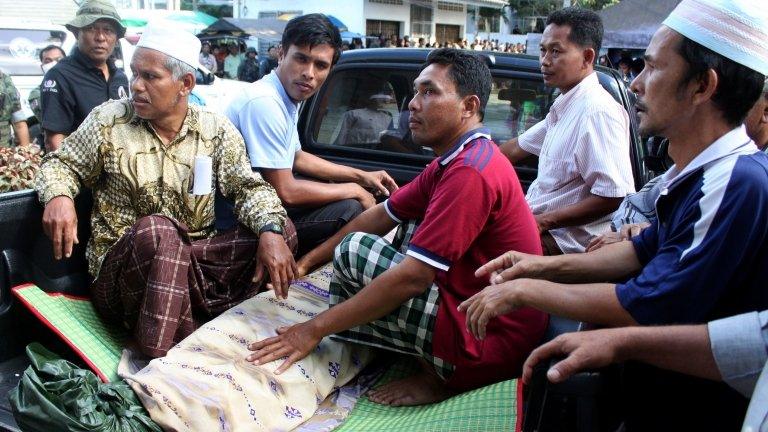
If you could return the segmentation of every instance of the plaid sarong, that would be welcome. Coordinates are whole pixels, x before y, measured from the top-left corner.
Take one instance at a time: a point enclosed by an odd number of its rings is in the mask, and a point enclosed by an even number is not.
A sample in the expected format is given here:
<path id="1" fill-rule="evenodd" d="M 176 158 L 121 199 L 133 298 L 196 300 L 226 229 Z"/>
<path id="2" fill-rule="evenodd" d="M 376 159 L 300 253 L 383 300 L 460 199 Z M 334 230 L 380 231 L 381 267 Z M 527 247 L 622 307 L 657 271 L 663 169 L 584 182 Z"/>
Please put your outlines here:
<path id="1" fill-rule="evenodd" d="M 140 218 L 113 246 L 103 261 L 99 275 L 90 287 L 95 308 L 103 318 L 122 325 L 132 331 L 142 352 L 153 357 L 163 356 L 174 345 L 190 334 L 201 324 L 257 293 L 264 284 L 266 277 L 254 283 L 252 279 L 257 268 L 258 237 L 242 226 L 211 238 L 192 241 L 189 237 L 186 226 L 161 214 Z M 288 221 L 285 236 L 291 250 L 295 252 L 297 243 L 294 226 Z"/>
<path id="2" fill-rule="evenodd" d="M 439 303 L 439 290 L 435 283 L 421 295 L 411 299 L 389 314 L 373 322 L 344 331 L 334 336 L 340 339 L 424 358 L 443 379 L 448 379 L 454 370 L 453 366 L 443 360 L 432 355 L 432 339 Z M 408 222 L 399 227 L 393 243 L 379 236 L 358 232 L 348 234 L 334 251 L 334 273 L 329 287 L 330 293 L 330 307 L 338 304 L 353 296 L 380 274 L 404 260 L 408 244 L 417 226 L 416 222 Z"/>

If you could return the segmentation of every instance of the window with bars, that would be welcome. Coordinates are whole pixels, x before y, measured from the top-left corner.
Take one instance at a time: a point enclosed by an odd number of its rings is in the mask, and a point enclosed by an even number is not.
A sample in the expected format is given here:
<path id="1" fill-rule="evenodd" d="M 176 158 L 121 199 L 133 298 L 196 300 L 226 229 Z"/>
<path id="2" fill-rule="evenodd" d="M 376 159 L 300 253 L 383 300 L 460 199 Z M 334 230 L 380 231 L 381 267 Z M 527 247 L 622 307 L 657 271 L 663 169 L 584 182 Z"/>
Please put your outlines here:
<path id="1" fill-rule="evenodd" d="M 367 20 L 366 23 L 366 35 L 370 36 L 373 35 L 382 35 L 388 38 L 394 35 L 400 37 L 400 23 L 395 21 Z"/>
<path id="2" fill-rule="evenodd" d="M 371 3 L 387 4 L 394 5 L 402 5 L 404 4 L 403 0 L 368 0 L 370 4 Z"/>
<path id="3" fill-rule="evenodd" d="M 440 10 L 458 12 L 464 12 L 464 5 L 461 3 L 457 3 L 445 1 L 438 1 L 438 9 Z"/>
<path id="4" fill-rule="evenodd" d="M 431 37 L 431 33 L 433 14 L 432 8 L 413 4 L 411 4 L 411 34 L 412 38 L 422 37 L 427 38 Z"/>

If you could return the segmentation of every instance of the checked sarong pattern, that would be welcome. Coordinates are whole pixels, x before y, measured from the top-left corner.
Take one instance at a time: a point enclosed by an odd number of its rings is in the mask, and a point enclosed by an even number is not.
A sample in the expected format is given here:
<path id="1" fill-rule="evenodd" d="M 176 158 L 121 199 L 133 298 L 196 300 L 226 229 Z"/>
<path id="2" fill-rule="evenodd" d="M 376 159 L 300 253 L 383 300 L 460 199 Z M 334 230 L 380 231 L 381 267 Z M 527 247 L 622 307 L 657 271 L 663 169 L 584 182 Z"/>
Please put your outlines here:
<path id="1" fill-rule="evenodd" d="M 435 283 L 421 295 L 411 299 L 389 314 L 368 324 L 356 327 L 340 333 L 334 337 L 352 342 L 365 344 L 410 355 L 420 356 L 433 366 L 437 373 L 444 379 L 449 378 L 455 367 L 432 355 L 432 339 L 439 303 L 439 290 Z M 392 243 L 379 236 L 360 232 L 352 233 L 346 236 L 335 250 L 333 263 L 334 273 L 330 286 L 330 306 L 337 304 L 351 297 L 385 271 L 394 266 L 403 260 L 410 240 L 418 225 L 414 221 L 401 224 Z"/>
<path id="2" fill-rule="evenodd" d="M 196 240 L 189 239 L 186 226 L 166 216 L 154 215 L 141 218 L 122 236 L 105 257 L 98 276 L 91 286 L 93 304 L 103 318 L 132 331 L 139 348 L 144 354 L 154 357 L 164 356 L 171 347 L 189 335 L 200 325 L 210 320 L 226 310 L 257 294 L 264 285 L 268 273 L 259 281 L 252 281 L 257 267 L 258 236 L 242 226 L 211 238 Z M 291 222 L 286 221 L 285 237 L 289 247 L 295 252 L 297 243 L 295 231 Z"/>

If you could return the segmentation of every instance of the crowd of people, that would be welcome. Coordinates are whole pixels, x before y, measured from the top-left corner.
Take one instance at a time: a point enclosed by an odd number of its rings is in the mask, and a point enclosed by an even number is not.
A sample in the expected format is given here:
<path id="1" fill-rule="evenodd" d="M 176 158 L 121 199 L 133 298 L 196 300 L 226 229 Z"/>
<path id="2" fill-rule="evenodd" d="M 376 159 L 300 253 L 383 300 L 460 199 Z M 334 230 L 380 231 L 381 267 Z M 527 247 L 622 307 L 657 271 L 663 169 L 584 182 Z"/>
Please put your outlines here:
<path id="1" fill-rule="evenodd" d="M 260 55 L 255 47 L 248 47 L 243 54 L 240 44 L 233 42 L 212 45 L 209 41 L 204 41 L 201 46 L 200 63 L 217 76 L 248 82 L 254 82 L 269 74 L 277 65 L 278 53 L 280 48 L 280 44 L 270 46 L 266 55 Z M 526 46 L 522 43 L 501 42 L 497 39 L 484 39 L 478 38 L 471 42 L 464 39 L 453 42 L 438 42 L 430 43 L 423 37 L 413 40 L 407 35 L 400 37 L 393 35 L 389 38 L 382 36 L 366 38 L 369 45 L 365 46 L 361 38 L 352 38 L 350 42 L 341 41 L 341 51 L 368 48 L 383 48 L 406 47 L 439 49 L 446 48 L 513 53 L 526 53 Z"/>
<path id="2" fill-rule="evenodd" d="M 470 42 L 465 39 L 457 40 L 453 42 L 449 41 L 441 41 L 430 42 L 422 37 L 416 38 L 415 40 L 406 35 L 401 38 L 393 34 L 388 38 L 384 35 L 369 37 L 368 48 L 393 48 L 397 47 L 430 48 L 442 48 L 465 49 L 480 51 L 491 51 L 513 53 L 526 53 L 526 47 L 524 43 L 501 42 L 497 39 L 487 39 L 477 38 Z M 351 44 L 346 43 L 342 43 L 342 50 L 363 48 L 362 40 L 359 38 L 354 38 Z"/>
<path id="3" fill-rule="evenodd" d="M 248 82 L 254 82 L 269 74 L 277 65 L 278 46 L 274 45 L 269 47 L 266 56 L 260 57 L 255 47 L 246 47 L 245 52 L 241 52 L 241 46 L 235 42 L 231 42 L 219 44 L 213 44 L 208 41 L 202 41 L 199 57 L 199 63 L 209 71 L 220 77 Z"/>
<path id="4" fill-rule="evenodd" d="M 766 427 L 768 384 L 768 289 L 768 102 L 768 16 L 754 16 L 732 0 L 707 1 L 711 21 L 697 12 L 703 0 L 683 0 L 651 39 L 643 68 L 631 79 L 641 134 L 667 137 L 675 166 L 636 193 L 630 158 L 630 115 L 600 84 L 594 69 L 604 33 L 599 15 L 581 8 L 564 8 L 547 17 L 540 57 L 544 83 L 560 91 L 545 119 L 498 147 L 482 123 L 493 82 L 489 68 L 472 50 L 517 50 L 523 48 L 488 40 L 434 47 L 415 79 L 408 121 L 413 141 L 438 155 L 415 180 L 401 187 L 384 171 L 368 172 L 335 164 L 301 150 L 297 125 L 299 105 L 320 89 L 344 50 L 338 29 L 322 14 L 303 15 L 288 22 L 279 47 L 263 68 L 254 51 L 228 45 L 226 54 L 179 30 L 151 26 L 142 36 L 130 64 L 135 78 L 129 83 L 109 57 L 124 28 L 110 2 L 89 0 L 67 26 L 77 35 L 78 48 L 47 71 L 40 98 L 41 121 L 48 150 L 36 180 L 46 234 L 52 238 L 55 259 L 69 258 L 78 237 L 74 198 L 85 186 L 94 192 L 91 232 L 86 252 L 93 304 L 104 319 L 129 328 L 141 353 L 158 358 L 210 319 L 267 288 L 279 299 L 289 296 L 289 283 L 331 261 L 333 268 L 328 309 L 305 322 L 277 330 L 275 337 L 249 342 L 247 361 L 255 367 L 275 368 L 275 378 L 315 351 L 325 336 L 416 357 L 422 367 L 412 375 L 373 390 L 368 397 L 377 403 L 399 406 L 439 402 L 457 393 L 521 375 L 528 381 L 534 364 L 557 354 L 568 357 L 548 371 L 549 380 L 560 381 L 577 370 L 627 360 L 622 391 L 625 430 L 729 430 Z M 232 102 L 222 116 L 188 103 L 200 66 L 256 82 Z M 547 327 L 548 313 L 609 328 L 562 336 L 534 351 Z M 525 195 L 512 164 L 531 155 L 538 156 L 538 176 Z M 407 37 L 379 40 L 382 46 L 412 46 Z"/>

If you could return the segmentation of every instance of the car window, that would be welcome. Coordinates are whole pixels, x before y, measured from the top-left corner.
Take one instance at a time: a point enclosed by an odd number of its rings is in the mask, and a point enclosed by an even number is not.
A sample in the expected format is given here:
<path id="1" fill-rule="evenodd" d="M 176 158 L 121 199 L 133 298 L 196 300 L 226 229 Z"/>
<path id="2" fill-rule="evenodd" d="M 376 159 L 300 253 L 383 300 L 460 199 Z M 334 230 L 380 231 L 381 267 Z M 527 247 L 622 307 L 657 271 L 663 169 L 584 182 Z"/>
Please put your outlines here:
<path id="1" fill-rule="evenodd" d="M 336 73 L 329 80 L 321 96 L 319 109 L 313 125 L 313 136 L 315 145 L 364 149 L 382 152 L 408 154 L 434 158 L 434 152 L 412 142 L 408 128 L 408 105 L 413 94 L 412 89 L 416 71 L 388 70 L 367 70 L 357 68 Z M 500 143 L 517 136 L 545 117 L 554 98 L 553 91 L 539 81 L 516 78 L 494 78 L 492 89 L 486 109 L 484 124 L 490 129 L 495 142 Z"/>
<path id="2" fill-rule="evenodd" d="M 42 75 L 39 65 L 39 51 L 50 44 L 61 45 L 66 36 L 65 32 L 53 30 L 13 29 L 6 29 L 0 28 L 0 67 L 11 75 Z"/>
<path id="3" fill-rule="evenodd" d="M 320 115 L 315 121 L 314 140 L 320 146 L 340 146 L 385 151 L 403 152 L 421 155 L 421 148 L 412 144 L 408 130 L 408 113 L 407 106 L 412 94 L 411 88 L 415 73 L 408 71 L 366 70 L 356 69 L 335 73 L 325 87 L 321 101 Z"/>
<path id="4" fill-rule="evenodd" d="M 494 78 L 491 93 L 487 104 L 483 124 L 490 129 L 493 140 L 498 144 L 503 143 L 522 134 L 535 124 L 544 119 L 556 96 L 554 89 L 545 86 L 541 80 L 537 80 L 517 78 Z M 537 167 L 537 158 L 528 158 L 517 165 Z"/>

